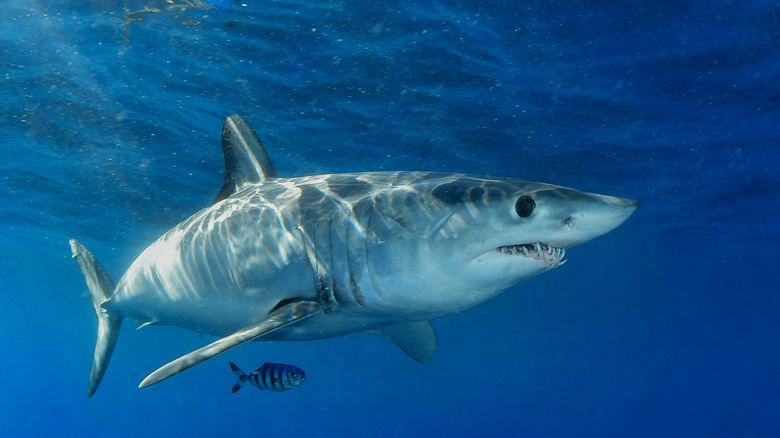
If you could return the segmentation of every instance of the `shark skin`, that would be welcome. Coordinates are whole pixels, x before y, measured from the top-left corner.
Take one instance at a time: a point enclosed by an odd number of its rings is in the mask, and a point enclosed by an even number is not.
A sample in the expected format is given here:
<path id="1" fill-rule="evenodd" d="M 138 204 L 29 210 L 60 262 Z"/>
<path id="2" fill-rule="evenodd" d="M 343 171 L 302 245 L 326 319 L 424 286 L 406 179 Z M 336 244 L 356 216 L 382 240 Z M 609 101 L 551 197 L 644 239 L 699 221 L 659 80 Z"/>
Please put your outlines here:
<path id="1" fill-rule="evenodd" d="M 220 337 L 217 341 L 168 363 L 148 376 L 139 387 L 149 386 L 248 341 L 314 340 L 363 331 L 387 337 L 417 361 L 431 360 L 436 351 L 436 336 L 430 321 L 462 312 L 489 300 L 515 284 L 564 264 L 566 250 L 605 234 L 623 223 L 640 205 L 638 201 L 584 192 L 554 185 L 504 178 L 428 172 L 369 172 L 280 178 L 255 132 L 240 116 L 230 115 L 223 128 L 223 148 L 226 164 L 226 180 L 214 203 L 168 231 L 139 255 L 116 285 L 92 254 L 74 239 L 70 241 L 72 252 L 86 280 L 98 320 L 98 334 L 87 396 L 93 396 L 107 368 L 123 318 L 134 318 L 140 325 L 171 325 Z"/>

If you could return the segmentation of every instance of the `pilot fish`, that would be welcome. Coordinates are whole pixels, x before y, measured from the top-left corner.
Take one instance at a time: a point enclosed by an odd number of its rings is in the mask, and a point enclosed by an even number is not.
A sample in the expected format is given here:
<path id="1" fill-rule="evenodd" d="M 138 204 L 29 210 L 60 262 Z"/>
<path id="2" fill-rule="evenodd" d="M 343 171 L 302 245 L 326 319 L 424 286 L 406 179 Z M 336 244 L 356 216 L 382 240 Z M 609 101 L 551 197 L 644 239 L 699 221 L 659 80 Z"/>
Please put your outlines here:
<path id="1" fill-rule="evenodd" d="M 267 362 L 247 376 L 238 366 L 231 362 L 230 363 L 231 370 L 236 374 L 237 379 L 232 388 L 232 392 L 235 393 L 248 381 L 261 390 L 267 390 L 278 392 L 289 390 L 299 386 L 305 381 L 306 377 L 305 372 L 301 369 L 293 365 Z"/>

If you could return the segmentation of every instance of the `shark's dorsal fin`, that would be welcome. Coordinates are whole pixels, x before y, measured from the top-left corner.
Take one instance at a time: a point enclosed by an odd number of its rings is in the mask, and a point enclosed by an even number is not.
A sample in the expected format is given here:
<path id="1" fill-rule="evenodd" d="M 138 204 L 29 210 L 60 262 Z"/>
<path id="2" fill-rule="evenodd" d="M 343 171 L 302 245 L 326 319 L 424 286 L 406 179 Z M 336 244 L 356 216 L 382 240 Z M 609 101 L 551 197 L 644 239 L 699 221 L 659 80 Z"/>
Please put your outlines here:
<path id="1" fill-rule="evenodd" d="M 401 322 L 383 326 L 377 329 L 367 330 L 365 332 L 376 334 L 384 337 L 397 345 L 412 358 L 420 362 L 427 362 L 433 358 L 437 349 L 437 341 L 435 332 L 432 325 L 429 321 L 417 321 L 413 322 Z"/>
<path id="2" fill-rule="evenodd" d="M 322 311 L 323 307 L 319 303 L 310 301 L 299 301 L 285 304 L 272 312 L 256 323 L 246 327 L 230 335 L 172 361 L 153 372 L 142 381 L 138 388 L 150 386 L 192 367 L 226 351 L 242 344 L 253 340 L 276 330 L 301 321 Z"/>
<path id="3" fill-rule="evenodd" d="M 226 118 L 222 133 L 222 142 L 226 171 L 224 183 L 214 202 L 218 202 L 228 197 L 247 184 L 259 183 L 268 179 L 277 178 L 278 176 L 263 145 L 254 130 L 241 116 L 231 115 Z"/>

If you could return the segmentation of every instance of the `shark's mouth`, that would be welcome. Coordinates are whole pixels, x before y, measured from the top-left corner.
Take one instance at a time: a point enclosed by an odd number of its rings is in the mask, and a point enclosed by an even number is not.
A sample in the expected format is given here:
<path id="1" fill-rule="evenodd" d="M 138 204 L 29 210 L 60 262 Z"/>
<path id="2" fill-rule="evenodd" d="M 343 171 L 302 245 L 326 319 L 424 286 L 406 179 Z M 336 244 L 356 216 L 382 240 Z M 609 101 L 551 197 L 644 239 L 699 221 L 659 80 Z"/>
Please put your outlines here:
<path id="1" fill-rule="evenodd" d="M 553 247 L 540 242 L 532 243 L 504 246 L 497 247 L 496 251 L 506 254 L 528 257 L 538 261 L 543 261 L 546 267 L 557 267 L 567 262 L 564 259 L 566 249 Z"/>

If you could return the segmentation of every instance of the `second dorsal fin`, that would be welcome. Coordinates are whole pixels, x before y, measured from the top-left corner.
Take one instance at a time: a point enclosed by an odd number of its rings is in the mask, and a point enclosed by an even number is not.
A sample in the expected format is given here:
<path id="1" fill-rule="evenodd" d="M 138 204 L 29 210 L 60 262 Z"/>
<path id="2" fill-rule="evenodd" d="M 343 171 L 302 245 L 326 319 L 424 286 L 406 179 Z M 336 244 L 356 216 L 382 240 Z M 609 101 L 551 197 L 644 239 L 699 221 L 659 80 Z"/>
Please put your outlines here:
<path id="1" fill-rule="evenodd" d="M 278 176 L 263 145 L 254 130 L 240 115 L 229 115 L 223 125 L 222 138 L 223 153 L 225 160 L 226 173 L 224 183 L 214 202 L 218 202 L 228 197 L 245 185 L 258 183 Z"/>

